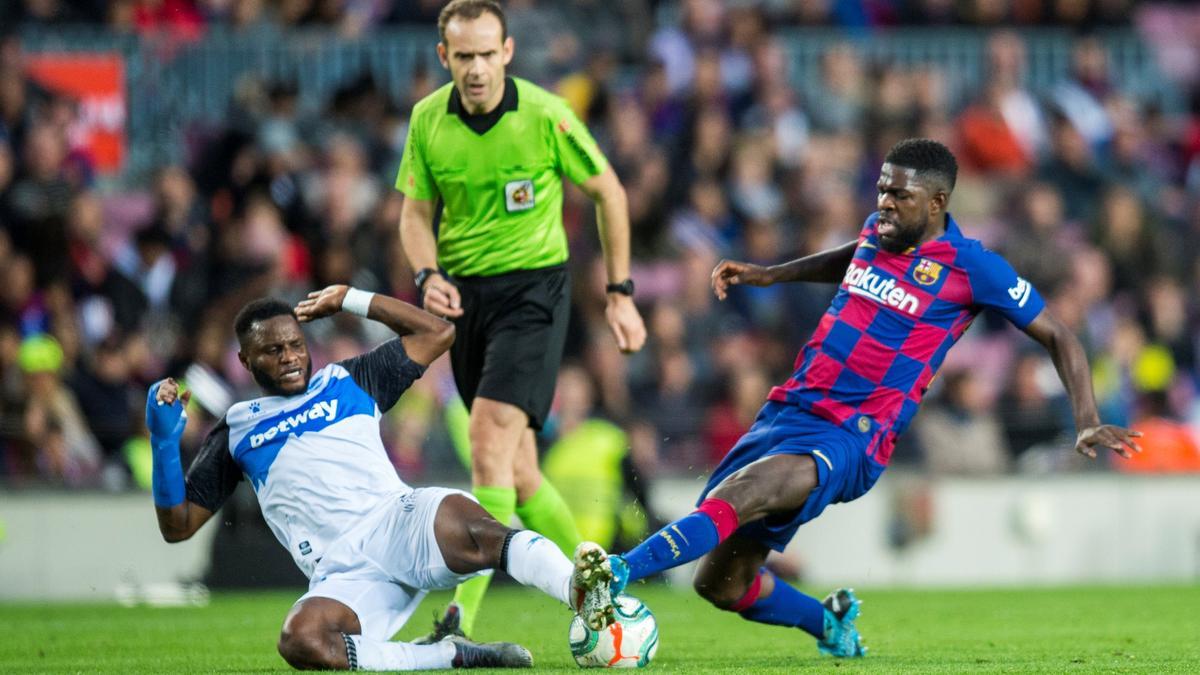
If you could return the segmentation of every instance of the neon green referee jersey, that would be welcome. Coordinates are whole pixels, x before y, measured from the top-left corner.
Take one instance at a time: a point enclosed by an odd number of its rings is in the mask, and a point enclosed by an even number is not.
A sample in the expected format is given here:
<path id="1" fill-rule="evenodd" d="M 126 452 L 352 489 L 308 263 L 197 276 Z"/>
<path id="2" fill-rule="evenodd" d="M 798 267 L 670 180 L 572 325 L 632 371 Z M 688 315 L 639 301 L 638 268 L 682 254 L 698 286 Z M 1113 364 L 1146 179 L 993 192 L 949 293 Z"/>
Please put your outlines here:
<path id="1" fill-rule="evenodd" d="M 492 276 L 516 270 L 544 268 L 567 261 L 568 249 L 562 220 L 563 176 L 578 184 L 602 172 L 608 164 L 589 132 L 563 99 L 527 81 L 507 77 L 504 98 L 497 111 L 500 118 L 484 130 L 470 127 L 452 82 L 419 101 L 413 108 L 404 154 L 395 187 L 409 197 L 426 200 L 441 199 L 443 206 L 437 242 L 439 264 L 453 276 Z"/>

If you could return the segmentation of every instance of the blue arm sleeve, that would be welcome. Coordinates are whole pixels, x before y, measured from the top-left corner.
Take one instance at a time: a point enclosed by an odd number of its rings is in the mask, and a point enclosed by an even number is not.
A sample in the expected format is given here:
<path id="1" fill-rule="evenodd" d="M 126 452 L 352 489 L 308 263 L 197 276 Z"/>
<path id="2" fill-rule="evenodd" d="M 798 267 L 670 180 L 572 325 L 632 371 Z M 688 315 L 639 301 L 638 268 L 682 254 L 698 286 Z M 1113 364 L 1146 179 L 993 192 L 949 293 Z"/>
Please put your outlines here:
<path id="1" fill-rule="evenodd" d="M 183 503 L 185 495 L 185 483 L 181 463 L 179 441 L 186 425 L 187 417 L 181 402 L 177 400 L 171 405 L 158 404 L 155 398 L 160 384 L 155 382 L 148 391 L 146 410 L 146 424 L 150 432 L 153 461 L 152 482 L 152 493 L 156 507 L 169 508 Z"/>
<path id="2" fill-rule="evenodd" d="M 1019 276 L 1010 264 L 1000 255 L 978 246 L 966 253 L 966 261 L 975 303 L 980 306 L 997 311 L 1019 328 L 1023 329 L 1037 317 L 1045 307 L 1045 302 L 1035 288 L 1025 279 Z"/>

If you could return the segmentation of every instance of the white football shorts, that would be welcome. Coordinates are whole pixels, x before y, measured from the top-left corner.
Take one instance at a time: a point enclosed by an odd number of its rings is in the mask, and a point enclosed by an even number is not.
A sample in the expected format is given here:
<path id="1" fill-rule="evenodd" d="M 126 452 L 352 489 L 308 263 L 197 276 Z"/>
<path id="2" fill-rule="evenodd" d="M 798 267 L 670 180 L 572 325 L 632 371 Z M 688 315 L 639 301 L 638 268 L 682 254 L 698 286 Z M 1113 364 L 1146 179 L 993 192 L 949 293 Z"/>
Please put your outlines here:
<path id="1" fill-rule="evenodd" d="M 417 489 L 397 496 L 332 543 L 315 567 L 308 591 L 297 602 L 313 597 L 330 598 L 348 606 L 358 616 L 363 636 L 379 640 L 388 640 L 406 623 L 429 590 L 448 589 L 482 572 L 461 575 L 448 570 L 435 538 L 434 522 L 439 505 L 449 495 L 460 495 L 476 500 L 471 494 L 458 490 L 434 487 Z"/>

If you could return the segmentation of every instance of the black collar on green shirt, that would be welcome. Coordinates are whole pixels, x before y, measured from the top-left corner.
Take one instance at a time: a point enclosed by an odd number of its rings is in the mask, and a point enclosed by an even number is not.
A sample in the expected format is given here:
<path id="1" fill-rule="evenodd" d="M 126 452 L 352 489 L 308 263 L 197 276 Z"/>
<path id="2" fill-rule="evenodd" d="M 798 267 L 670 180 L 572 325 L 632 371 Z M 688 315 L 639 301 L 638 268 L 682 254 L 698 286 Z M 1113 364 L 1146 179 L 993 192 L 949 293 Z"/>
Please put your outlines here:
<path id="1" fill-rule="evenodd" d="M 499 105 L 490 112 L 474 115 L 468 113 L 462 104 L 457 87 L 452 87 L 447 109 L 447 114 L 457 114 L 464 123 L 478 135 L 483 135 L 497 123 L 505 112 L 518 110 L 518 94 L 516 85 L 511 77 L 505 77 L 504 94 Z"/>

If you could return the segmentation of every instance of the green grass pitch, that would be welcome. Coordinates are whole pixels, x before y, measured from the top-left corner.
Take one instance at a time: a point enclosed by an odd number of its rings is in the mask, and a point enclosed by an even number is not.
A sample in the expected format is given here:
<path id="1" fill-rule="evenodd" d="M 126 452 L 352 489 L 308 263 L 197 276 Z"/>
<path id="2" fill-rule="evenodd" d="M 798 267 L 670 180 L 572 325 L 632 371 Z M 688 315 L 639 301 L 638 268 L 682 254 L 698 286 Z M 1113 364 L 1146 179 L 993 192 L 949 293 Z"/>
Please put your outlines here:
<path id="1" fill-rule="evenodd" d="M 815 672 L 860 673 L 932 672 L 1091 673 L 1099 672 L 1200 673 L 1200 586 L 1100 587 L 1038 589 L 929 591 L 857 589 L 865 607 L 859 626 L 871 651 L 865 659 L 848 662 L 818 656 L 812 639 L 796 630 L 756 625 L 711 608 L 694 596 L 656 584 L 633 589 L 657 615 L 662 641 L 653 671 L 773 673 Z M 253 673 L 289 670 L 274 649 L 282 618 L 298 593 L 217 594 L 206 608 L 123 608 L 113 605 L 0 604 L 0 671 L 7 673 L 54 672 L 163 673 Z M 570 613 L 533 591 L 509 586 L 492 589 L 480 621 L 477 639 L 520 641 L 532 650 L 539 671 L 578 672 L 565 645 Z M 432 615 L 449 597 L 437 593 L 428 599 L 399 636 L 407 639 L 426 631 Z"/>

